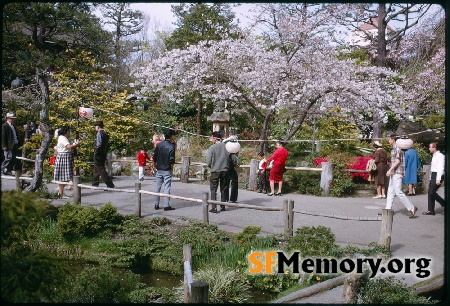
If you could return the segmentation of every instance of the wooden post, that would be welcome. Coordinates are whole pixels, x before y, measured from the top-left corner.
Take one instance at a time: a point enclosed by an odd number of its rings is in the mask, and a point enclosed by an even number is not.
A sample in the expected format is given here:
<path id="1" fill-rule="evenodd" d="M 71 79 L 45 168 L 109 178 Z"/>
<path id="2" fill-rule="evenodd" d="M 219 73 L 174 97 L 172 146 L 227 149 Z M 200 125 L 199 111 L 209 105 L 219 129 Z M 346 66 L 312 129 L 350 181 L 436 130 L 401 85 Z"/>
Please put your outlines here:
<path id="1" fill-rule="evenodd" d="M 284 225 L 284 238 L 287 239 L 290 237 L 289 234 L 289 209 L 288 200 L 286 199 L 287 200 L 283 200 L 283 207 Z"/>
<path id="2" fill-rule="evenodd" d="M 109 153 L 107 153 L 107 171 L 108 175 L 112 178 L 112 155 L 109 151 Z"/>
<path id="3" fill-rule="evenodd" d="M 362 284 L 362 277 L 365 273 L 356 273 L 356 271 L 354 271 L 346 276 L 344 281 L 344 285 L 343 294 L 341 300 L 341 304 L 345 304 L 356 303 L 355 299 L 357 295 Z"/>
<path id="4" fill-rule="evenodd" d="M 81 187 L 77 186 L 80 184 L 81 180 L 79 175 L 74 175 L 73 178 L 73 204 L 81 204 Z"/>
<path id="5" fill-rule="evenodd" d="M 329 196 L 330 190 L 330 184 L 333 178 L 333 164 L 329 162 L 322 162 L 322 168 L 320 186 L 323 190 L 324 197 L 325 196 Z"/>
<path id="6" fill-rule="evenodd" d="M 257 173 L 259 164 L 259 160 L 255 159 L 251 159 L 250 163 L 249 178 L 248 190 L 250 190 L 252 191 L 257 189 Z"/>
<path id="7" fill-rule="evenodd" d="M 394 210 L 390 209 L 383 209 L 382 212 L 382 219 L 381 232 L 379 244 L 386 247 L 390 250 L 390 246 L 392 233 L 392 226 L 393 222 Z"/>
<path id="8" fill-rule="evenodd" d="M 136 203 L 136 214 L 140 219 L 141 215 L 141 200 L 142 196 L 140 192 L 141 188 L 141 184 L 142 183 L 138 182 L 136 184 L 135 182 L 135 187 Z"/>
<path id="9" fill-rule="evenodd" d="M 184 274 L 184 303 L 189 303 L 190 301 L 190 291 L 189 286 L 190 288 L 189 281 L 189 277 L 190 278 L 188 274 L 191 273 L 192 275 L 192 271 L 186 271 L 185 269 Z M 192 246 L 190 245 L 183 245 L 183 262 L 187 262 L 191 263 L 192 261 Z"/>
<path id="10" fill-rule="evenodd" d="M 293 228 L 294 214 L 293 210 L 294 206 L 294 202 L 293 200 L 289 200 L 288 211 L 288 216 L 289 220 L 288 227 L 288 231 L 289 237 L 292 237 L 293 235 Z"/>
<path id="11" fill-rule="evenodd" d="M 209 218 L 208 205 L 209 193 L 206 192 L 202 194 L 202 206 L 203 222 L 207 224 L 209 224 Z"/>
<path id="12" fill-rule="evenodd" d="M 180 176 L 180 181 L 183 183 L 188 183 L 189 181 L 189 173 L 190 157 L 188 156 L 183 156 L 182 159 L 182 164 Z"/>
<path id="13" fill-rule="evenodd" d="M 425 193 L 428 193 L 429 182 L 431 177 L 431 165 L 423 165 L 423 171 L 425 171 L 424 175 L 423 176 L 422 185 L 423 183 L 423 189 Z"/>
<path id="14" fill-rule="evenodd" d="M 190 303 L 196 303 L 207 304 L 208 302 L 208 298 L 209 284 L 205 282 L 195 282 L 191 283 L 191 294 Z"/>
<path id="15" fill-rule="evenodd" d="M 15 173 L 16 188 L 18 191 L 22 191 L 22 186 L 21 182 L 20 177 L 22 173 L 22 171 L 20 170 L 16 170 Z"/>

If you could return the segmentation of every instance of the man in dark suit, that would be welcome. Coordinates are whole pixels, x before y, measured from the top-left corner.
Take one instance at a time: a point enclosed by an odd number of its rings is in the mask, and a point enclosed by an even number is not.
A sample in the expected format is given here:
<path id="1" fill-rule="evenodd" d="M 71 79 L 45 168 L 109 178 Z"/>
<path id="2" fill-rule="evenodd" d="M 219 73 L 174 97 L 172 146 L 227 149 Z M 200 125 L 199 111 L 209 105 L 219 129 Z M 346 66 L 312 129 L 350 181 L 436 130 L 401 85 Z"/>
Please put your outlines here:
<path id="1" fill-rule="evenodd" d="M 18 133 L 17 129 L 14 124 L 16 117 L 13 113 L 7 113 L 6 118 L 7 118 L 6 122 L 2 126 L 2 147 L 4 158 L 1 168 L 2 174 L 7 175 L 12 175 L 12 170 L 16 171 L 19 169 L 17 163 L 16 157 L 18 152 Z"/>
<path id="2" fill-rule="evenodd" d="M 103 126 L 103 121 L 97 121 L 95 124 L 95 128 L 97 132 L 96 137 L 94 155 L 94 166 L 93 181 L 92 186 L 97 187 L 99 186 L 100 175 L 104 181 L 109 188 L 114 188 L 115 186 L 112 181 L 105 168 L 105 164 L 107 156 L 107 152 L 109 148 L 109 137 L 108 133 L 103 130 L 104 124 Z"/>

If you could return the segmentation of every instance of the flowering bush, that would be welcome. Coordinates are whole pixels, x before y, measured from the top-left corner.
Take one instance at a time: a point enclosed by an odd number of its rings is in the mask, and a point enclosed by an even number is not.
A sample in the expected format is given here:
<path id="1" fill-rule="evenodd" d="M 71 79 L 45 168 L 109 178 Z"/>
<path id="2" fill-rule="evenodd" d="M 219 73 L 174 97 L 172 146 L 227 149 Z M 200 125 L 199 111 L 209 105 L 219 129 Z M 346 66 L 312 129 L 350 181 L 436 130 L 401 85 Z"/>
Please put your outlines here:
<path id="1" fill-rule="evenodd" d="M 323 161 L 324 162 L 328 162 L 328 158 L 326 157 L 323 157 L 319 158 L 315 158 L 313 161 L 316 166 L 320 167 Z"/>
<path id="2" fill-rule="evenodd" d="M 357 170 L 366 170 L 366 166 L 369 160 L 374 159 L 374 156 L 369 156 L 367 157 L 363 156 L 359 156 L 351 160 L 354 162 L 347 168 Z M 359 177 L 363 178 L 364 180 L 368 180 L 369 174 L 367 173 L 359 173 L 361 172 L 353 173 L 352 171 L 351 176 L 352 178 Z"/>
<path id="3" fill-rule="evenodd" d="M 344 168 L 356 170 L 366 170 L 366 167 L 367 163 L 370 159 L 374 159 L 374 156 L 359 156 L 352 159 L 350 163 L 350 164 L 344 166 Z M 369 173 L 360 173 L 356 172 L 358 173 L 352 173 L 350 174 L 352 178 L 359 177 L 363 178 L 364 180 L 368 180 Z M 320 167 L 323 161 L 324 162 L 328 162 L 328 158 L 326 157 L 323 157 L 319 158 L 315 158 L 313 161 L 316 166 Z"/>

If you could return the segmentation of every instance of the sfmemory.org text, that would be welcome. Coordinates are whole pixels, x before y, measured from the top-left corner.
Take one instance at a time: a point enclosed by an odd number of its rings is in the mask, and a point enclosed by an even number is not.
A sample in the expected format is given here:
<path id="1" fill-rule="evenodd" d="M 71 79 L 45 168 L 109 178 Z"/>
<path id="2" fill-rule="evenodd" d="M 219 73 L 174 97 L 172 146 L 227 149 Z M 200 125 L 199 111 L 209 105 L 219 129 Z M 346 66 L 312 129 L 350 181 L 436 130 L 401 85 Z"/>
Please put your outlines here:
<path id="1" fill-rule="evenodd" d="M 342 259 L 328 258 L 300 258 L 299 252 L 295 252 L 288 258 L 283 252 L 267 251 L 256 251 L 248 254 L 248 259 L 251 265 L 250 266 L 249 272 L 253 274 L 273 274 L 274 270 L 272 266 L 277 265 L 276 273 L 285 273 L 285 268 L 292 267 L 292 273 L 306 272 L 304 273 L 323 273 L 328 274 L 357 272 L 358 273 L 363 273 L 364 267 L 368 267 L 371 271 L 370 278 L 374 277 L 379 273 L 416 273 L 417 278 L 425 278 L 431 275 L 429 268 L 432 259 L 426 258 L 391 258 L 384 265 L 381 258 L 346 258 Z"/>

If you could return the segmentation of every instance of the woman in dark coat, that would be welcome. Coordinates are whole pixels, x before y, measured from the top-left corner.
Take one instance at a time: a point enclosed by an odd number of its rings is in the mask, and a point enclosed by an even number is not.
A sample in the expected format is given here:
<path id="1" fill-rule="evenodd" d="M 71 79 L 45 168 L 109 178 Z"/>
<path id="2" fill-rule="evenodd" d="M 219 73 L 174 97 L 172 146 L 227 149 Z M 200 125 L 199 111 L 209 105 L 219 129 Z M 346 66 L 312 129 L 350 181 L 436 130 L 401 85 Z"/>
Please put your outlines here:
<path id="1" fill-rule="evenodd" d="M 387 171 L 387 163 L 388 159 L 386 150 L 382 148 L 382 144 L 378 141 L 375 141 L 373 145 L 375 149 L 375 163 L 377 167 L 375 179 L 375 184 L 377 187 L 377 196 L 373 197 L 378 199 L 380 198 L 385 199 L 386 195 L 385 188 L 387 179 L 386 175 Z"/>

